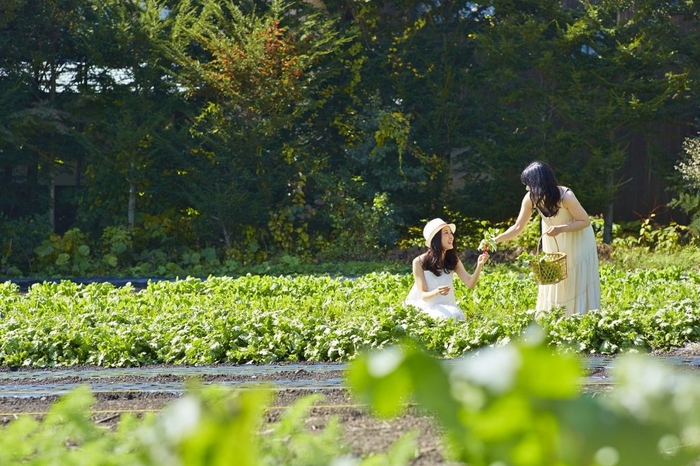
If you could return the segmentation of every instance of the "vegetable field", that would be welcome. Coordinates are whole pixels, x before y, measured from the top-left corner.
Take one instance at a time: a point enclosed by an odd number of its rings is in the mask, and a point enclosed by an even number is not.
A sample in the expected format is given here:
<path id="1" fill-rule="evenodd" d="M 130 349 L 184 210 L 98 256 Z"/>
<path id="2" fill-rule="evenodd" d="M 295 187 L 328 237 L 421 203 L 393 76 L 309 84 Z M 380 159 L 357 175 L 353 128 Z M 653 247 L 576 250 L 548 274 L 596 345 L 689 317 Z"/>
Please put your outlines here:
<path id="1" fill-rule="evenodd" d="M 0 366 L 52 367 L 85 364 L 112 367 L 164 364 L 264 363 L 290 361 L 351 361 L 361 350 L 382 348 L 408 337 L 439 357 L 454 357 L 482 347 L 508 341 L 533 322 L 536 286 L 528 275 L 496 266 L 486 271 L 475 291 L 460 287 L 455 290 L 468 322 L 434 321 L 402 303 L 413 279 L 407 274 L 372 273 L 355 278 L 246 276 L 238 278 L 216 277 L 152 283 L 144 290 L 101 284 L 78 285 L 68 282 L 36 284 L 23 294 L 10 282 L 0 286 Z M 565 319 L 557 311 L 539 320 L 554 345 L 566 346 L 578 352 L 612 354 L 628 349 L 656 350 L 677 347 L 700 339 L 700 275 L 672 267 L 646 271 L 627 271 L 605 266 L 601 267 L 602 310 Z"/>
<path id="2" fill-rule="evenodd" d="M 188 395 L 98 392 L 82 387 L 59 399 L 0 399 L 0 464 L 124 464 L 145 465 L 273 464 L 422 465 L 451 464 L 452 458 L 470 464 L 622 466 L 653 457 L 649 465 L 693 465 L 700 447 L 700 421 L 693 413 L 700 412 L 700 379 L 621 353 L 666 352 L 695 347 L 700 339 L 700 274 L 673 266 L 627 270 L 604 263 L 601 268 L 602 309 L 566 319 L 558 310 L 535 320 L 536 285 L 526 269 L 489 263 L 475 291 L 458 285 L 456 293 L 467 322 L 435 321 L 402 303 L 413 280 L 409 274 L 377 272 L 355 277 L 311 276 L 260 276 L 192 278 L 149 283 L 145 289 L 101 283 L 79 284 L 68 281 L 32 285 L 25 293 L 9 281 L 0 286 L 0 371 L 41 369 L 189 365 L 348 362 L 347 389 L 273 390 L 263 384 L 235 390 L 216 385 L 217 379 L 190 381 Z M 574 355 L 614 355 L 622 361 L 609 393 L 591 397 L 580 391 L 583 370 Z M 449 372 L 432 357 L 462 359 Z M 306 378 L 310 373 L 299 369 L 289 377 Z M 644 436 L 645 449 L 637 450 L 639 435 Z M 73 382 L 90 383 L 78 375 Z"/>

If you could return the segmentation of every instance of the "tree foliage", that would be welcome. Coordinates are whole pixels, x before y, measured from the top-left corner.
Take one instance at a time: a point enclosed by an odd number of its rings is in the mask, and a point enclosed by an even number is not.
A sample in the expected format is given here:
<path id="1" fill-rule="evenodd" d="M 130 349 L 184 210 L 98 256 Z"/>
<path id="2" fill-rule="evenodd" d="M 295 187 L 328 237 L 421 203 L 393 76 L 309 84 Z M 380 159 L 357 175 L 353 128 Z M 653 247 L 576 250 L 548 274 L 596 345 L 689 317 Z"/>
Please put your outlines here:
<path id="1" fill-rule="evenodd" d="M 213 246 L 235 260 L 256 261 L 278 253 L 323 259 L 368 257 L 395 244 L 414 225 L 448 212 L 500 222 L 513 216 L 522 191 L 517 179 L 520 170 L 534 158 L 550 161 L 562 182 L 572 187 L 591 214 L 605 214 L 608 234 L 615 216 L 611 206 L 626 180 L 621 174 L 633 135 L 651 136 L 657 122 L 683 126 L 697 108 L 698 7 L 692 2 L 622 1 L 581 1 L 574 8 L 558 0 L 494 0 L 488 3 L 410 0 L 245 1 L 185 0 L 54 0 L 37 5 L 29 0 L 10 0 L 0 5 L 0 118 L 0 207 L 9 221 L 46 214 L 58 235 L 77 227 L 96 243 L 106 228 L 126 226 L 134 233 L 133 248 L 170 248 L 166 255 Z M 672 172 L 677 153 L 650 153 L 648 163 L 661 175 Z"/>
<path id="2" fill-rule="evenodd" d="M 464 153 L 465 162 L 474 176 L 464 192 L 478 210 L 477 193 L 495 194 L 500 189 L 514 206 L 520 194 L 516 183 L 506 183 L 513 188 L 503 188 L 502 180 L 516 180 L 519 172 L 531 159 L 543 159 L 552 164 L 563 182 L 574 188 L 592 214 L 605 214 L 608 225 L 613 221 L 609 210 L 624 180 L 618 176 L 627 155 L 631 135 L 689 109 L 685 98 L 691 72 L 688 62 L 692 33 L 679 27 L 681 11 L 671 11 L 657 2 L 585 1 L 578 8 L 564 9 L 558 0 L 546 0 L 539 2 L 495 2 L 489 28 L 480 31 L 477 61 L 473 70 L 475 90 L 484 97 L 479 103 L 485 117 L 478 122 L 472 150 Z M 504 216 L 504 211 L 497 210 L 495 215 Z"/>

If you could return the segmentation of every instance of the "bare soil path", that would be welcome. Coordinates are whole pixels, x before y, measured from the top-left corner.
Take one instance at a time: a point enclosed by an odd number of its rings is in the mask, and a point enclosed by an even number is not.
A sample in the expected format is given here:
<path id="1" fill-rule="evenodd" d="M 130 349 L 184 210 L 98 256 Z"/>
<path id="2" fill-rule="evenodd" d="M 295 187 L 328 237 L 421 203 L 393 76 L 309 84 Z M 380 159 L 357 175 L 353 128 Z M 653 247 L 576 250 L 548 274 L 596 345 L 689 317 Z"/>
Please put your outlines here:
<path id="1" fill-rule="evenodd" d="M 213 374 L 197 377 L 201 382 L 252 387 L 264 382 L 276 386 L 274 400 L 267 414 L 266 422 L 275 422 L 283 411 L 302 396 L 321 393 L 323 397 L 312 410 L 306 420 L 307 427 L 312 430 L 323 429 L 332 417 L 338 418 L 343 429 L 345 441 L 354 455 L 363 456 L 373 453 L 386 452 L 391 444 L 410 431 L 417 431 L 417 456 L 412 465 L 447 465 L 438 427 L 433 419 L 410 406 L 403 416 L 389 420 L 377 419 L 369 413 L 367 407 L 351 397 L 347 390 L 337 382 L 343 378 L 343 370 L 327 370 L 319 372 L 301 369 L 286 372 L 283 365 L 278 371 L 267 371 L 266 375 L 245 376 L 228 374 Z M 117 387 L 132 386 L 169 385 L 176 386 L 185 382 L 186 377 L 176 375 L 142 376 L 132 374 L 109 377 L 99 377 L 99 383 L 95 385 L 96 377 L 82 377 L 80 368 L 71 368 L 72 376 L 59 374 L 55 377 L 46 377 L 46 371 L 36 371 L 41 377 L 33 376 L 29 373 L 8 380 L 0 377 L 0 424 L 7 424 L 21 415 L 44 416 L 60 395 L 40 395 L 42 385 L 54 387 L 63 383 L 69 388 L 84 383 L 98 386 L 100 390 L 92 389 L 97 402 L 93 405 L 92 416 L 94 421 L 108 428 L 116 427 L 122 414 L 129 412 L 138 415 L 148 412 L 159 411 L 184 394 L 182 390 L 158 390 L 154 391 L 126 389 L 104 390 L 110 383 Z M 283 388 L 275 383 L 282 382 L 289 386 L 288 380 L 293 380 L 296 388 Z M 34 387 L 39 393 L 33 396 L 26 391 L 28 386 Z M 93 373 L 97 368 L 84 368 L 86 373 Z M 10 376 L 6 368 L 0 375 Z M 210 372 L 216 372 L 216 367 L 212 367 Z"/>
<path id="2" fill-rule="evenodd" d="M 357 456 L 386 452 L 391 444 L 410 431 L 417 431 L 417 457 L 410 463 L 415 466 L 442 465 L 454 464 L 447 460 L 438 425 L 432 418 L 410 406 L 401 417 L 389 420 L 375 418 L 362 403 L 352 397 L 344 387 L 344 365 L 280 364 L 243 368 L 244 372 L 236 370 L 234 366 L 210 366 L 196 368 L 197 378 L 205 384 L 218 384 L 242 387 L 254 387 L 261 383 L 272 385 L 275 392 L 274 400 L 267 414 L 266 422 L 276 421 L 284 409 L 303 396 L 320 393 L 325 397 L 315 405 L 305 423 L 310 430 L 323 429 L 332 417 L 337 417 L 343 429 L 345 442 Z M 160 410 L 184 394 L 183 386 L 187 378 L 178 366 L 159 366 L 121 372 L 97 367 L 72 367 L 67 369 L 17 371 L 0 367 L 0 425 L 8 424 L 21 415 L 44 416 L 60 395 L 56 394 L 56 387 L 65 386 L 67 390 L 79 384 L 91 384 L 96 400 L 92 413 L 94 421 L 111 429 L 117 425 L 122 414 L 129 412 L 137 415 Z M 693 344 L 673 352 L 660 355 L 687 369 L 697 371 L 700 366 L 700 344 Z M 597 384 L 596 391 L 610 382 L 607 364 L 589 363 L 585 384 L 586 390 Z"/>

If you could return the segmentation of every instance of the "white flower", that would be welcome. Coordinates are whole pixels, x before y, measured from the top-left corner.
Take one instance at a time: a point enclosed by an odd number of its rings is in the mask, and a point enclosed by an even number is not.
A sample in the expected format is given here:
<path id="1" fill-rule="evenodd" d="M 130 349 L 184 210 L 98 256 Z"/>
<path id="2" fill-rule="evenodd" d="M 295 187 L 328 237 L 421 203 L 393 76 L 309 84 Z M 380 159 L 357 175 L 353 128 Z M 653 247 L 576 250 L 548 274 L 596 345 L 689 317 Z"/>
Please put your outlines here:
<path id="1" fill-rule="evenodd" d="M 683 149 L 685 153 L 684 160 L 675 165 L 676 170 L 680 172 L 683 178 L 696 188 L 700 188 L 700 137 L 689 137 L 684 140 Z"/>

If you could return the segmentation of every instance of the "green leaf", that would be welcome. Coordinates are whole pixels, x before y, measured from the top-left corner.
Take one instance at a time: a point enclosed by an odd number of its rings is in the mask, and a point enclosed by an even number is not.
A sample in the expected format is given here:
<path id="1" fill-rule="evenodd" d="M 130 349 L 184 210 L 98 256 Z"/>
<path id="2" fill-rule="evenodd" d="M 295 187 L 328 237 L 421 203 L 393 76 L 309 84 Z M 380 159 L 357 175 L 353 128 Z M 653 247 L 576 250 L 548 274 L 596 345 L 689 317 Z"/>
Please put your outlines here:
<path id="1" fill-rule="evenodd" d="M 403 353 L 399 347 L 394 346 L 384 350 L 360 355 L 347 370 L 347 382 L 352 391 L 369 404 L 380 416 L 387 417 L 396 415 L 404 408 L 408 396 L 413 388 L 410 370 L 403 365 L 404 359 Z"/>
<path id="2" fill-rule="evenodd" d="M 112 254 L 108 254 L 103 257 L 103 261 L 108 265 L 111 267 L 116 267 L 118 263 L 118 260 L 116 256 Z"/>
<path id="3" fill-rule="evenodd" d="M 577 396 L 580 390 L 579 384 L 583 374 L 582 365 L 578 356 L 570 353 L 558 353 L 550 347 L 537 345 L 533 347 L 527 346 L 521 348 L 522 366 L 519 373 L 518 382 L 526 392 L 533 396 L 545 398 L 571 398 Z"/>

